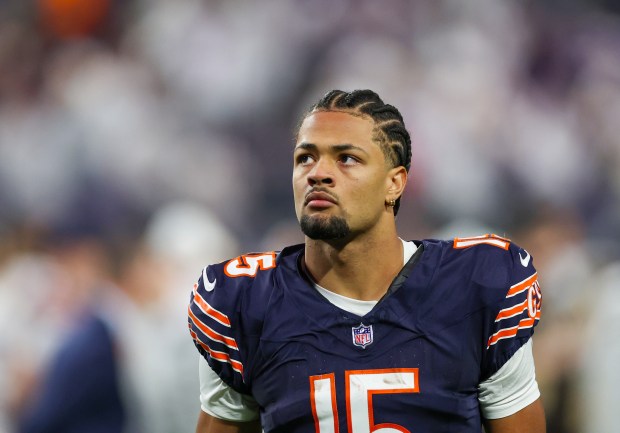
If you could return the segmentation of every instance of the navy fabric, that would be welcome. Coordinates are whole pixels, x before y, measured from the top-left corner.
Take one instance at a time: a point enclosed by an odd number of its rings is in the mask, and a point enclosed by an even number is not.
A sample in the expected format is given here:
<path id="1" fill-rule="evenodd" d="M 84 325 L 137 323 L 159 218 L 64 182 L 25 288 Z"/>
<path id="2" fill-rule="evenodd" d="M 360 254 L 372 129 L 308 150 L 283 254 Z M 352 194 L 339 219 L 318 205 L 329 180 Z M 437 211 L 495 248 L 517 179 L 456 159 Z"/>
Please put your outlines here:
<path id="1" fill-rule="evenodd" d="M 94 314 L 89 314 L 83 318 L 75 332 L 69 336 L 56 355 L 47 372 L 42 386 L 28 410 L 23 414 L 19 427 L 19 433 L 120 433 L 124 427 L 125 415 L 118 385 L 118 368 L 114 343 L 109 330 L 103 321 Z"/>

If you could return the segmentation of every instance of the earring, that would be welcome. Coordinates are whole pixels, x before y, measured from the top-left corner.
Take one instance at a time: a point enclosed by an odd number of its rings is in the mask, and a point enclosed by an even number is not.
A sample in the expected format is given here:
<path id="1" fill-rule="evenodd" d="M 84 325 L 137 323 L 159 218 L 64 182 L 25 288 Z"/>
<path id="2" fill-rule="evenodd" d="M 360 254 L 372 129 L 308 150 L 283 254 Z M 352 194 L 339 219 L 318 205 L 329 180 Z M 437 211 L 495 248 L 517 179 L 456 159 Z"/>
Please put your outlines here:
<path id="1" fill-rule="evenodd" d="M 390 199 L 386 200 L 386 205 L 389 207 L 394 207 L 396 203 L 396 200 L 394 199 Z"/>

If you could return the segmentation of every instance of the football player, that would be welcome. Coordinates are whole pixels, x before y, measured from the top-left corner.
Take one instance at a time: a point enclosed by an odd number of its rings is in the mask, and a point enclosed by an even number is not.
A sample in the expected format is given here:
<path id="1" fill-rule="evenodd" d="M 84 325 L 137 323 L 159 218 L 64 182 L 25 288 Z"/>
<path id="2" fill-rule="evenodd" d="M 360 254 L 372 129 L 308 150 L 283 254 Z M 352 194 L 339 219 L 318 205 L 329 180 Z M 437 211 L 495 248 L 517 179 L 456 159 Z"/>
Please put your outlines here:
<path id="1" fill-rule="evenodd" d="M 411 140 L 399 112 L 370 90 L 347 92 L 335 90 L 324 96 L 304 117 L 297 134 L 294 152 L 293 184 L 295 208 L 306 243 L 273 252 L 243 255 L 205 268 L 193 290 L 188 311 L 189 331 L 200 354 L 201 411 L 197 433 L 281 432 L 294 433 L 354 433 L 475 432 L 524 433 L 545 433 L 544 413 L 535 376 L 531 344 L 532 332 L 540 317 L 541 294 L 530 254 L 509 240 L 493 235 L 449 240 L 405 241 L 398 237 L 395 221 L 411 161 Z"/>

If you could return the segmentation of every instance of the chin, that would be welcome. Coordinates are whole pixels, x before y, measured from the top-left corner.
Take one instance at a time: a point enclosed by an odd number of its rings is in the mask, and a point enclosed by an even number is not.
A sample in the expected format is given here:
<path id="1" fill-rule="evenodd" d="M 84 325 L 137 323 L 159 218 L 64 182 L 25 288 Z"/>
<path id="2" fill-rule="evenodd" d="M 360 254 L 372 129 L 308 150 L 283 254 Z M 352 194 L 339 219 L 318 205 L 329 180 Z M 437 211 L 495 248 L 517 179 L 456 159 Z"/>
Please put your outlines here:
<path id="1" fill-rule="evenodd" d="M 348 236 L 351 231 L 346 220 L 342 217 L 327 215 L 314 215 L 303 215 L 300 221 L 300 226 L 303 233 L 310 238 L 316 240 L 331 240 L 342 239 Z"/>

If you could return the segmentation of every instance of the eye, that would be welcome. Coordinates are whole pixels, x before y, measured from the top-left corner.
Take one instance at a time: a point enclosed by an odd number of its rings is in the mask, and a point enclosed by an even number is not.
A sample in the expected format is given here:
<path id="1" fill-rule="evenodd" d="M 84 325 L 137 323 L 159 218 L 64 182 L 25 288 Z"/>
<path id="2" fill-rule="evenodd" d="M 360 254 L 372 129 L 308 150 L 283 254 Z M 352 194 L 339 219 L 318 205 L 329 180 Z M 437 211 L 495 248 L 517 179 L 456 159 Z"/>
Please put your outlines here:
<path id="1" fill-rule="evenodd" d="M 346 166 L 351 166 L 355 165 L 359 163 L 359 160 L 355 157 L 351 155 L 344 154 L 339 157 L 339 162 L 342 164 Z"/>
<path id="2" fill-rule="evenodd" d="M 307 165 L 313 162 L 314 160 L 314 158 L 309 154 L 301 154 L 296 157 L 296 163 L 300 165 Z"/>

